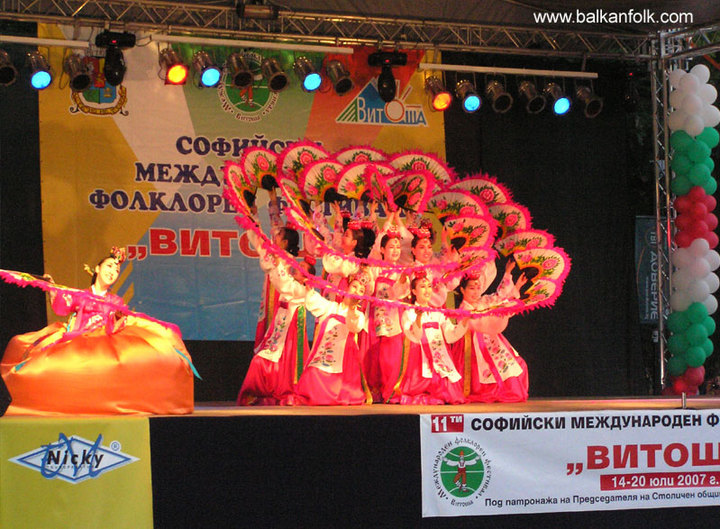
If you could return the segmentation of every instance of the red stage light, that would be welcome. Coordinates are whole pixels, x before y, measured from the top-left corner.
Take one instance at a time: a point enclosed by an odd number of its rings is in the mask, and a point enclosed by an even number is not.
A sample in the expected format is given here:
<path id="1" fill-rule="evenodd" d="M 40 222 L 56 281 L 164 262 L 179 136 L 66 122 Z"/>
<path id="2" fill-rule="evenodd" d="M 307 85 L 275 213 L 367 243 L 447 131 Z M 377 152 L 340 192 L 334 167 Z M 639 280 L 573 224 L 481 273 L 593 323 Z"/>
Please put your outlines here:
<path id="1" fill-rule="evenodd" d="M 188 68 L 181 64 L 170 67 L 167 72 L 166 80 L 169 84 L 180 85 L 185 83 L 188 75 Z"/>
<path id="2" fill-rule="evenodd" d="M 441 92 L 434 97 L 432 101 L 432 105 L 435 111 L 445 111 L 449 107 L 452 102 L 452 98 L 449 92 Z"/>

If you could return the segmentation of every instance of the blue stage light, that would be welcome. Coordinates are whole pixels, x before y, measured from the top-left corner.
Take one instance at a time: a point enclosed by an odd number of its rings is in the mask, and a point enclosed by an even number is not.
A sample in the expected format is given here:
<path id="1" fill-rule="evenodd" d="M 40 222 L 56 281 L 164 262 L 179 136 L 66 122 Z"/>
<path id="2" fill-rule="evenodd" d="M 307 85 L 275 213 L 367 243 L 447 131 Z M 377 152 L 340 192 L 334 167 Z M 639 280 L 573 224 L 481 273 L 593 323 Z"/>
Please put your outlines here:
<path id="1" fill-rule="evenodd" d="M 553 112 L 557 115 L 564 115 L 570 110 L 571 104 L 570 100 L 563 92 L 562 88 L 556 83 L 550 82 L 544 87 L 544 95 L 549 99 L 552 104 Z"/>
<path id="2" fill-rule="evenodd" d="M 303 81 L 303 87 L 306 91 L 311 92 L 319 88 L 321 84 L 322 79 L 319 73 L 314 72 L 307 75 Z"/>
<path id="3" fill-rule="evenodd" d="M 553 110 L 555 114 L 560 115 L 564 114 L 569 111 L 571 105 L 570 100 L 566 97 L 562 97 L 555 101 L 553 106 Z"/>
<path id="4" fill-rule="evenodd" d="M 192 63 L 193 67 L 200 75 L 200 86 L 205 87 L 214 87 L 219 83 L 221 76 L 221 71 L 219 67 L 214 64 L 207 52 L 203 51 L 199 51 L 193 56 Z"/>
<path id="5" fill-rule="evenodd" d="M 46 88 L 51 84 L 53 79 L 49 64 L 46 58 L 38 52 L 36 51 L 28 53 L 28 59 L 31 71 L 31 86 L 37 90 L 41 90 Z"/>
<path id="6" fill-rule="evenodd" d="M 301 56 L 294 61 L 293 68 L 299 80 L 301 81 L 303 90 L 310 92 L 317 90 L 320 86 L 322 82 L 322 79 L 312 63 L 308 58 Z"/>
<path id="7" fill-rule="evenodd" d="M 481 98 L 477 94 L 474 85 L 467 79 L 459 81 L 456 85 L 455 90 L 456 95 L 462 102 L 463 110 L 468 113 L 473 113 L 480 109 L 482 102 Z"/>

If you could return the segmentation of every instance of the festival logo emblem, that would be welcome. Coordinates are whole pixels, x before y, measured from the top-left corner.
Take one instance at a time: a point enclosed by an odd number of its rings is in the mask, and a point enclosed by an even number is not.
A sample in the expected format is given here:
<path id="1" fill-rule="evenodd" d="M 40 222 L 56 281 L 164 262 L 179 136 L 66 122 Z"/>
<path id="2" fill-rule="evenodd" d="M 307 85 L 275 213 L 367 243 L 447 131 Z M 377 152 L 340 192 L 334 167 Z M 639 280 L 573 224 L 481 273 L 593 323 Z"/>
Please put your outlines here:
<path id="1" fill-rule="evenodd" d="M 458 438 L 445 444 L 435 458 L 432 471 L 433 479 L 438 496 L 454 506 L 465 507 L 472 505 L 487 489 L 491 476 L 490 462 L 484 449 L 473 440 L 465 438 Z"/>
<path id="2" fill-rule="evenodd" d="M 81 92 L 71 91 L 71 100 L 75 105 L 69 109 L 72 114 L 80 112 L 88 115 L 99 116 L 111 116 L 115 114 L 128 115 L 127 111 L 123 109 L 127 102 L 127 92 L 125 87 L 121 85 L 116 87 L 107 83 L 103 74 L 103 66 L 104 58 L 86 56 L 83 61 L 88 66 L 92 82 L 89 88 Z"/>
<path id="3" fill-rule="evenodd" d="M 360 92 L 341 112 L 336 118 L 336 122 L 347 124 L 417 126 L 428 126 L 426 117 L 422 105 L 405 103 L 413 88 L 408 84 L 403 93 L 398 97 L 387 103 L 382 100 L 377 89 L 377 78 L 373 78 Z M 400 89 L 398 80 L 396 80 L 398 94 Z"/>
<path id="4" fill-rule="evenodd" d="M 10 459 L 10 461 L 38 472 L 46 479 L 60 479 L 74 484 L 89 479 L 96 478 L 103 474 L 139 460 L 138 458 L 122 453 L 120 443 L 116 441 L 112 442 L 109 447 L 102 446 L 102 433 L 94 442 L 75 436 L 68 437 L 60 432 L 57 442 L 44 445 L 40 448 L 15 457 Z"/>
<path id="5" fill-rule="evenodd" d="M 256 53 L 248 52 L 242 54 L 253 76 L 253 82 L 249 87 L 242 89 L 236 88 L 233 84 L 231 75 L 224 71 L 221 81 L 218 85 L 218 91 L 223 110 L 234 115 L 236 119 L 249 123 L 259 122 L 262 118 L 273 110 L 278 100 L 278 93 L 270 91 L 268 85 L 261 72 L 260 65 L 263 57 Z"/>

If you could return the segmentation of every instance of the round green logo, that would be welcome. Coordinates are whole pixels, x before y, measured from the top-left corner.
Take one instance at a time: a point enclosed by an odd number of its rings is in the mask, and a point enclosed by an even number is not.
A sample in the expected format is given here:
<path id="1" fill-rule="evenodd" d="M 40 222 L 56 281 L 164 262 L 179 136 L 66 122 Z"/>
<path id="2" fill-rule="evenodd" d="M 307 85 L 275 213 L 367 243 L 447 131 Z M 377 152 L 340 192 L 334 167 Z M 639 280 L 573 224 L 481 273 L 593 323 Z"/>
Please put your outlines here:
<path id="1" fill-rule="evenodd" d="M 443 485 L 447 492 L 453 496 L 460 498 L 464 498 L 472 495 L 481 489 L 485 476 L 485 466 L 481 457 L 473 448 L 463 445 L 455 447 L 444 455 L 440 469 L 441 480 Z"/>

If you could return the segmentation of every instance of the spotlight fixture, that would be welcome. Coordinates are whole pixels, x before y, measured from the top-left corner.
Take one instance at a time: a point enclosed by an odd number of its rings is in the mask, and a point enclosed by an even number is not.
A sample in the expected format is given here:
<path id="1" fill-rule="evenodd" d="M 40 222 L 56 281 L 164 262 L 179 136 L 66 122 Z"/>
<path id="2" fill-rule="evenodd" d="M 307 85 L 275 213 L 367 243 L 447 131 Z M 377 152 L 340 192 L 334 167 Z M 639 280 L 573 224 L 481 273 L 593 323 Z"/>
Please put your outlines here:
<path id="1" fill-rule="evenodd" d="M 505 113 L 511 109 L 514 99 L 506 90 L 504 84 L 498 80 L 491 80 L 486 86 L 485 93 L 490 97 L 492 109 L 497 113 Z"/>
<path id="2" fill-rule="evenodd" d="M 253 74 L 244 57 L 241 53 L 236 52 L 227 57 L 226 63 L 226 68 L 228 69 L 232 79 L 232 83 L 236 88 L 243 89 L 247 88 L 253 84 Z"/>
<path id="3" fill-rule="evenodd" d="M 89 74 L 89 69 L 87 65 L 79 54 L 73 53 L 65 58 L 63 62 L 63 71 L 69 75 L 69 85 L 72 91 L 77 92 L 81 92 L 87 89 L 91 83 L 91 78 Z"/>
<path id="4" fill-rule="evenodd" d="M 341 96 L 352 90 L 354 85 L 349 72 L 343 63 L 338 60 L 332 60 L 327 63 L 326 68 L 327 74 L 331 82 L 336 93 Z"/>
<path id="5" fill-rule="evenodd" d="M 456 96 L 461 100 L 463 109 L 467 113 L 473 113 L 480 109 L 482 103 L 481 99 L 476 93 L 474 84 L 470 81 L 466 79 L 458 81 L 456 85 L 455 90 Z"/>
<path id="6" fill-rule="evenodd" d="M 407 64 L 407 54 L 400 52 L 384 52 L 381 51 L 372 53 L 368 57 L 368 66 L 381 67 L 381 72 L 377 79 L 377 90 L 382 100 L 388 103 L 394 100 L 396 95 L 396 85 L 392 70 L 392 66 L 403 66 Z"/>
<path id="7" fill-rule="evenodd" d="M 113 86 L 117 86 L 122 84 L 126 70 L 126 66 L 122 50 L 134 47 L 136 42 L 136 38 L 134 34 L 126 32 L 113 32 L 106 30 L 97 35 L 95 41 L 96 46 L 102 48 L 106 48 L 105 60 L 103 70 L 103 74 L 107 83 Z"/>
<path id="8" fill-rule="evenodd" d="M 289 82 L 287 76 L 280 66 L 276 58 L 264 58 L 261 63 L 261 71 L 268 84 L 268 87 L 271 92 L 279 92 L 288 87 Z"/>
<path id="9" fill-rule="evenodd" d="M 194 69 L 200 76 L 199 85 L 203 87 L 214 87 L 219 83 L 221 76 L 221 70 L 212 60 L 206 51 L 199 51 L 194 54 L 192 61 L 192 65 Z"/>
<path id="10" fill-rule="evenodd" d="M 262 1 L 258 0 L 253 1 L 251 0 L 246 1 L 240 0 L 236 6 L 236 11 L 239 18 L 252 19 L 266 19 L 273 20 L 278 18 L 278 7 L 273 5 L 269 5 Z"/>
<path id="11" fill-rule="evenodd" d="M 637 111 L 640 98 L 636 80 L 633 72 L 631 71 L 627 73 L 623 98 L 623 106 L 626 111 L 631 113 Z"/>
<path id="12" fill-rule="evenodd" d="M 551 101 L 553 112 L 557 115 L 564 115 L 570 110 L 571 104 L 570 100 L 564 93 L 561 87 L 557 83 L 549 82 L 546 85 L 543 91 L 546 96 Z"/>
<path id="13" fill-rule="evenodd" d="M 546 100 L 537 90 L 534 83 L 526 80 L 521 82 L 519 86 L 519 93 L 526 103 L 526 111 L 530 114 L 536 114 L 542 112 L 546 105 Z"/>
<path id="14" fill-rule="evenodd" d="M 428 76 L 425 81 L 425 90 L 428 94 L 430 98 L 431 106 L 435 111 L 445 111 L 450 105 L 452 101 L 452 96 L 448 90 L 445 87 L 441 79 L 436 76 Z"/>
<path id="15" fill-rule="evenodd" d="M 31 77 L 30 81 L 33 88 L 40 90 L 47 88 L 52 83 L 53 77 L 49 64 L 46 58 L 37 51 L 28 52 L 28 62 L 30 66 L 31 73 Z"/>
<path id="16" fill-rule="evenodd" d="M 302 56 L 295 59 L 293 66 L 294 71 L 301 83 L 303 90 L 307 92 L 312 92 L 318 89 L 322 82 L 322 78 L 315 68 L 312 62 L 306 56 Z"/>
<path id="17" fill-rule="evenodd" d="M 165 84 L 182 85 L 186 82 L 188 74 L 187 66 L 183 63 L 178 54 L 170 48 L 166 48 L 160 52 L 159 60 L 161 67 L 165 68 Z"/>
<path id="18" fill-rule="evenodd" d="M 577 87 L 575 94 L 576 98 L 584 104 L 584 115 L 589 118 L 593 118 L 600 114 L 603 108 L 603 99 L 595 94 L 591 87 L 582 85 Z"/>
<path id="19" fill-rule="evenodd" d="M 17 71 L 10 58 L 7 52 L 1 49 L 0 50 L 0 85 L 6 86 L 11 84 L 15 82 L 17 75 Z"/>

